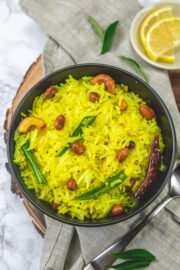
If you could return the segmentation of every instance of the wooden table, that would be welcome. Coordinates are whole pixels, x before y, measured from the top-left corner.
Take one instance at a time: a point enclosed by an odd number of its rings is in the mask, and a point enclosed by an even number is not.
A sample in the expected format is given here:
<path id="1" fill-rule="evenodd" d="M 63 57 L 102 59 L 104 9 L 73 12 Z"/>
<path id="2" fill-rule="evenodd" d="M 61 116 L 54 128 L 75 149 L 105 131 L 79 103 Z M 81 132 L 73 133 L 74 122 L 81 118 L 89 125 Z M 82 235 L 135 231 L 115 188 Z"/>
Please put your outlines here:
<path id="1" fill-rule="evenodd" d="M 5 134 L 5 143 L 7 139 L 7 134 L 11 119 L 12 115 L 16 108 L 19 103 L 23 97 L 29 90 L 34 85 L 41 79 L 43 75 L 42 64 L 42 56 L 39 56 L 35 63 L 33 63 L 27 72 L 17 92 L 12 104 L 11 108 L 8 109 L 6 114 L 6 118 L 4 124 Z M 12 178 L 11 179 L 11 191 L 22 198 L 25 206 L 27 210 L 32 217 L 32 221 L 39 233 L 40 233 L 43 237 L 46 231 L 46 225 L 44 215 L 35 207 L 29 202 L 25 199 Z M 175 70 L 177 71 L 169 71 L 169 75 L 173 90 L 176 100 L 179 111 L 180 111 L 180 70 Z M 9 167 L 6 163 L 6 167 L 9 172 Z"/>

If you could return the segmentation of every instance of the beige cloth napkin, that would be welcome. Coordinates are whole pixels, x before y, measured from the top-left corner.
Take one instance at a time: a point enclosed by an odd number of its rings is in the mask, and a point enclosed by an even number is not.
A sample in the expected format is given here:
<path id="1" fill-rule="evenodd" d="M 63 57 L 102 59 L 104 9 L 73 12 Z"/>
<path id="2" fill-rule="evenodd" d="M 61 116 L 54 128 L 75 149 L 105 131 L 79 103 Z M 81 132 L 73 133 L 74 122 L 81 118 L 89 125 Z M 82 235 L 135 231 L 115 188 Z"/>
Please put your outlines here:
<path id="1" fill-rule="evenodd" d="M 104 63 L 114 65 L 128 70 L 135 73 L 133 69 L 126 63 L 119 59 L 119 55 L 124 55 L 134 58 L 142 67 L 145 72 L 148 76 L 150 84 L 162 98 L 166 104 L 172 116 L 176 129 L 178 145 L 177 156 L 177 162 L 180 158 L 180 135 L 179 137 L 180 118 L 171 88 L 167 72 L 155 68 L 146 63 L 136 55 L 131 46 L 129 38 L 129 29 L 133 18 L 140 9 L 140 7 L 136 0 L 110 0 L 106 1 L 80 0 L 82 1 L 70 0 L 66 1 L 58 0 L 51 1 L 45 0 L 21 0 L 20 2 L 23 9 L 40 24 L 49 37 L 43 53 L 43 58 L 44 74 L 46 75 L 60 68 L 78 63 Z M 48 228 L 46 234 L 41 259 L 41 270 L 81 270 L 86 263 L 101 252 L 116 239 L 126 233 L 142 219 L 158 202 L 159 197 L 155 202 L 139 215 L 125 222 L 106 227 L 96 228 L 87 228 L 75 227 L 63 224 L 47 217 L 46 219 Z M 180 210 L 179 201 L 178 199 L 171 202 L 168 207 L 159 214 L 153 221 L 149 223 L 129 245 L 128 248 L 146 248 L 154 253 L 157 257 L 158 261 L 155 262 L 148 268 L 158 270 L 167 269 L 180 270 L 180 225 Z M 99 55 L 101 44 L 99 39 L 95 33 L 87 19 L 87 14 L 92 15 L 100 24 L 104 29 L 115 20 L 119 20 L 119 23 L 111 51 L 104 55 Z M 166 194 L 167 188 L 160 197 L 160 198 Z"/>

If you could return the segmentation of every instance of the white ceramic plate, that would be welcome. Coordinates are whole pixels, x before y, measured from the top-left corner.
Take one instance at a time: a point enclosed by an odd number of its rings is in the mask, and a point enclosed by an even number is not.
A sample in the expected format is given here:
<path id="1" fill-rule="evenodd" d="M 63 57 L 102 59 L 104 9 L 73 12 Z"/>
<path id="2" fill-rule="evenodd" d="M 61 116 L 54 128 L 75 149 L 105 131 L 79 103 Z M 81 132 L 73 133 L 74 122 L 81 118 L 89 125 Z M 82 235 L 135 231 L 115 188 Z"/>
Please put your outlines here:
<path id="1" fill-rule="evenodd" d="M 148 14 L 152 12 L 152 11 L 164 6 L 171 6 L 172 10 L 173 16 L 180 16 L 180 1 L 176 0 L 178 1 L 163 1 L 155 3 L 149 5 L 144 8 L 139 12 L 137 14 L 132 22 L 130 32 L 130 37 L 132 45 L 135 50 L 139 56 L 143 58 L 144 60 L 150 64 L 159 68 L 164 69 L 171 70 L 180 69 L 180 48 L 175 51 L 175 62 L 173 63 L 166 63 L 155 61 L 157 62 L 152 61 L 146 54 L 142 46 L 139 36 L 139 29 L 142 22 Z"/>

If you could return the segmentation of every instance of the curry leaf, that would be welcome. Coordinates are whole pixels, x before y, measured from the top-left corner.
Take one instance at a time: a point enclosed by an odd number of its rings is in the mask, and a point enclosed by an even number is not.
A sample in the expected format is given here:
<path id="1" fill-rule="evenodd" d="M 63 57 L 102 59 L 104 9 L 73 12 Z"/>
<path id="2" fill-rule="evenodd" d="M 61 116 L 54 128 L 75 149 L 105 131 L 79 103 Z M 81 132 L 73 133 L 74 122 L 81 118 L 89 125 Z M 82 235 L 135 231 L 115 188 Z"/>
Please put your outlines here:
<path id="1" fill-rule="evenodd" d="M 121 270 L 128 270 L 137 269 L 149 266 L 150 265 L 152 261 L 148 260 L 141 261 L 137 260 L 129 260 L 131 261 L 126 261 L 122 263 L 115 265 L 106 265 L 106 268 L 111 268 Z"/>
<path id="2" fill-rule="evenodd" d="M 83 130 L 81 130 L 85 127 L 86 128 L 93 124 L 96 119 L 97 115 L 95 116 L 88 116 L 84 117 L 78 126 L 74 131 L 70 137 L 75 139 L 71 140 L 70 140 L 62 150 L 61 152 L 56 155 L 56 157 L 60 157 L 61 156 L 69 149 L 70 149 L 71 143 L 72 143 L 81 139 L 82 139 L 82 138 L 81 134 L 82 136 Z"/>
<path id="3" fill-rule="evenodd" d="M 112 43 L 115 32 L 118 22 L 119 21 L 115 21 L 115 22 L 109 25 L 105 32 L 104 36 L 102 49 L 101 54 L 103 54 L 109 51 L 112 45 Z"/>
<path id="4" fill-rule="evenodd" d="M 89 15 L 88 14 L 88 18 L 102 42 L 102 47 L 101 54 L 103 54 L 109 51 L 112 45 L 112 43 L 115 32 L 118 22 L 119 21 L 116 21 L 108 26 L 104 34 L 100 26 L 96 21 L 96 20 Z"/>
<path id="5" fill-rule="evenodd" d="M 70 149 L 71 144 L 69 143 L 67 143 L 67 144 L 62 150 L 59 154 L 56 155 L 56 157 L 60 157 L 61 156 L 69 149 Z"/>
<path id="6" fill-rule="evenodd" d="M 131 250 L 123 251 L 116 253 L 112 253 L 111 255 L 117 258 L 124 259 L 128 259 L 145 260 L 151 260 L 151 261 L 156 259 L 154 255 L 148 251 L 144 249 L 133 249 Z"/>
<path id="7" fill-rule="evenodd" d="M 93 124 L 96 119 L 97 115 L 95 116 L 88 116 L 84 117 L 79 125 L 74 131 L 71 136 L 71 137 L 75 137 L 81 134 L 82 134 L 82 128 L 85 127 L 87 128 L 88 127 Z"/>
<path id="8" fill-rule="evenodd" d="M 121 56 L 122 59 L 130 63 L 132 67 L 134 67 L 135 70 L 141 75 L 142 75 L 146 83 L 149 83 L 147 77 L 144 73 L 139 64 L 134 60 L 130 58 L 123 56 Z"/>
<path id="9" fill-rule="evenodd" d="M 88 18 L 94 28 L 96 32 L 99 36 L 102 42 L 103 42 L 104 36 L 101 28 L 94 18 L 93 18 L 89 15 L 88 14 Z"/>

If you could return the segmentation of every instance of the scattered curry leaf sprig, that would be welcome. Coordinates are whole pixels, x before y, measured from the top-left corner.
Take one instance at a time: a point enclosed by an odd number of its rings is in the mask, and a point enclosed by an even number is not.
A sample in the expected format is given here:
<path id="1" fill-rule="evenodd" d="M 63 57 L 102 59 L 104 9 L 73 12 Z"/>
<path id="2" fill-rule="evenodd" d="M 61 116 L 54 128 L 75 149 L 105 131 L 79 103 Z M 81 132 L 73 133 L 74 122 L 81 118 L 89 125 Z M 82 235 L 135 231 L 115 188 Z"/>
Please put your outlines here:
<path id="1" fill-rule="evenodd" d="M 47 181 L 42 174 L 37 164 L 33 155 L 33 152 L 30 150 L 28 150 L 29 146 L 29 142 L 26 142 L 22 147 L 22 149 L 23 151 L 30 163 L 36 177 L 38 184 L 47 184 Z"/>
<path id="2" fill-rule="evenodd" d="M 120 56 L 122 59 L 130 63 L 133 68 L 134 66 L 134 68 L 144 79 L 146 83 L 149 83 L 147 77 L 144 73 L 139 64 L 134 60 L 130 58 L 124 56 Z"/>
<path id="3" fill-rule="evenodd" d="M 120 270 L 138 269 L 140 268 L 149 266 L 152 262 L 153 261 L 157 260 L 156 259 L 154 255 L 148 251 L 144 249 L 132 249 L 132 250 L 117 252 L 119 253 L 112 253 L 111 255 L 118 259 L 126 259 L 127 261 L 121 263 L 116 265 L 107 265 L 104 267 L 108 268 L 112 268 Z"/>
<path id="4" fill-rule="evenodd" d="M 96 32 L 100 38 L 103 44 L 104 36 L 104 35 L 101 28 L 94 18 L 93 18 L 89 15 L 88 14 L 88 18 L 91 23 L 93 26 Z"/>
<path id="5" fill-rule="evenodd" d="M 141 261 L 137 260 L 133 260 L 129 261 L 126 261 L 122 263 L 115 265 L 106 265 L 106 268 L 113 268 L 119 270 L 124 270 L 137 269 L 149 266 L 150 265 L 152 261 L 146 260 L 142 261 L 141 259 Z"/>
<path id="6" fill-rule="evenodd" d="M 113 185 L 113 181 L 114 182 L 119 179 L 123 181 L 126 180 L 127 176 L 123 173 L 125 172 L 119 172 L 119 173 L 109 179 L 104 183 L 100 185 L 88 192 L 84 194 L 77 197 L 75 198 L 78 200 L 83 200 L 96 199 L 100 196 L 105 195 L 103 194 L 107 193 L 116 187 L 121 183 L 119 182 Z"/>
<path id="7" fill-rule="evenodd" d="M 70 137 L 74 137 L 75 139 L 75 141 L 80 140 L 82 137 L 81 136 L 83 132 L 83 128 L 85 127 L 86 128 L 93 124 L 96 119 L 97 115 L 95 116 L 88 116 L 84 117 L 78 126 L 74 131 Z M 70 143 L 69 141 L 60 153 L 56 155 L 56 157 L 60 157 L 61 156 L 69 149 L 70 149 L 70 148 L 72 141 Z"/>
<path id="8" fill-rule="evenodd" d="M 113 39 L 118 22 L 119 21 L 116 21 L 109 25 L 105 31 L 104 35 L 103 32 L 100 26 L 96 21 L 95 19 L 90 16 L 88 16 L 88 18 L 102 42 L 102 45 L 101 54 L 105 54 L 107 52 L 111 49 Z"/>
<path id="9" fill-rule="evenodd" d="M 123 251 L 116 253 L 112 253 L 111 255 L 117 258 L 122 259 L 128 259 L 145 260 L 154 260 L 156 259 L 154 255 L 148 251 L 144 249 L 133 249 L 131 250 Z"/>

